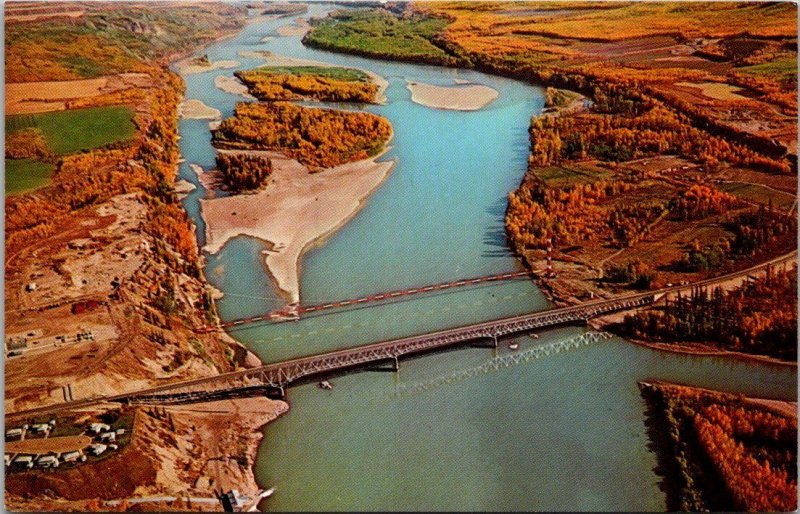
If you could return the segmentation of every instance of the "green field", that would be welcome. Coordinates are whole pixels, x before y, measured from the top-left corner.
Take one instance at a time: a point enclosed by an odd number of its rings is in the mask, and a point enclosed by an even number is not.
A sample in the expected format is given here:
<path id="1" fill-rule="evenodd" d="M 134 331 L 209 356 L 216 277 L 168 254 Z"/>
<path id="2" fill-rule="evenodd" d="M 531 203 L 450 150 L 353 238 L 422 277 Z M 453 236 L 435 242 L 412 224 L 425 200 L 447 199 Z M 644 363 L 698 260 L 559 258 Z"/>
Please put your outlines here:
<path id="1" fill-rule="evenodd" d="M 50 149 L 57 155 L 63 155 L 83 150 L 88 150 L 132 138 L 135 132 L 132 110 L 126 106 L 105 106 L 37 114 L 6 116 L 6 129 L 8 133 L 30 127 L 37 127 L 42 131 Z"/>
<path id="2" fill-rule="evenodd" d="M 755 65 L 737 68 L 736 71 L 751 75 L 764 76 L 772 79 L 796 83 L 798 70 L 797 65 L 797 54 Z"/>
<path id="3" fill-rule="evenodd" d="M 771 199 L 774 207 L 785 210 L 788 210 L 793 204 L 796 197 L 788 193 L 771 189 L 760 185 L 736 182 L 730 182 L 719 185 L 721 190 L 748 201 L 767 205 Z"/>
<path id="4" fill-rule="evenodd" d="M 258 68 L 244 72 L 242 73 L 251 74 L 270 74 L 274 75 L 289 74 L 299 76 L 313 76 L 348 82 L 370 82 L 369 75 L 357 69 L 337 67 L 311 66 L 263 66 Z"/>
<path id="5" fill-rule="evenodd" d="M 536 168 L 535 173 L 537 177 L 544 181 L 547 186 L 552 187 L 567 187 L 579 184 L 588 184 L 593 183 L 611 176 L 612 172 L 606 169 L 594 166 L 588 163 L 572 163 L 568 165 Z"/>
<path id="6" fill-rule="evenodd" d="M 448 23 L 447 19 L 430 16 L 412 16 L 400 18 L 382 9 L 356 9 L 344 11 L 338 11 L 331 16 L 315 23 L 311 31 L 304 37 L 303 42 L 316 47 L 390 59 L 416 60 L 444 64 L 454 63 L 456 59 L 431 41 L 439 35 Z"/>
<path id="7" fill-rule="evenodd" d="M 54 168 L 53 164 L 27 159 L 5 159 L 5 195 L 13 195 L 22 193 L 37 189 L 48 184 Z"/>

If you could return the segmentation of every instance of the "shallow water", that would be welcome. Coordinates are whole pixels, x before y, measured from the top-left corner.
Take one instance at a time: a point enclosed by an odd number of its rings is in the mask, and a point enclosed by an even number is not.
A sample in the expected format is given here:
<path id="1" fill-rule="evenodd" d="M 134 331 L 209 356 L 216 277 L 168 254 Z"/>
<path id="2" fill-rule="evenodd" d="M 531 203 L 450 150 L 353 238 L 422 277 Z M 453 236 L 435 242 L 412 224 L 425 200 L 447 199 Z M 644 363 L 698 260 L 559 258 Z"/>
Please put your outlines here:
<path id="1" fill-rule="evenodd" d="M 664 510 L 666 503 L 653 470 L 655 458 L 648 450 L 637 380 L 662 379 L 778 398 L 795 398 L 795 370 L 713 357 L 694 357 L 657 352 L 615 339 L 484 373 L 494 357 L 510 352 L 505 341 L 499 350 L 472 348 L 435 354 L 403 363 L 399 374 L 368 372 L 334 378 L 333 392 L 306 385 L 290 389 L 291 412 L 268 426 L 255 469 L 261 485 L 278 487 L 275 495 L 261 504 L 267 510 L 467 509 L 532 510 Z M 514 81 L 473 72 L 371 60 L 306 49 L 297 37 L 278 37 L 259 43 L 292 18 L 249 25 L 241 34 L 202 50 L 213 60 L 235 59 L 246 69 L 260 62 L 238 56 L 239 51 L 256 50 L 368 69 L 390 80 L 387 105 L 365 107 L 390 119 L 396 134 L 386 158 L 398 161 L 392 174 L 349 223 L 303 257 L 301 280 L 302 303 L 312 304 L 519 269 L 503 240 L 503 220 L 507 194 L 517 186 L 526 168 L 528 120 L 543 108 L 543 89 Z M 531 281 L 519 280 L 415 297 L 366 308 L 327 312 L 293 323 L 253 325 L 230 333 L 269 362 L 547 308 L 547 302 Z M 207 278 L 226 293 L 218 308 L 227 320 L 259 314 L 284 304 L 262 265 L 263 241 L 238 237 L 208 259 Z M 411 102 L 406 80 L 448 85 L 456 78 L 495 87 L 501 96 L 480 112 L 437 111 Z M 215 159 L 206 120 L 185 120 L 181 123 L 182 177 L 197 184 L 190 162 L 211 168 Z M 215 89 L 215 75 L 232 75 L 233 69 L 186 76 L 187 94 L 229 115 L 239 97 Z M 523 348 L 578 337 L 584 329 L 572 327 L 546 332 L 541 339 L 517 338 Z M 203 233 L 197 201 L 205 192 L 200 187 L 183 202 Z M 312 13 L 322 13 L 324 6 L 312 6 Z"/>

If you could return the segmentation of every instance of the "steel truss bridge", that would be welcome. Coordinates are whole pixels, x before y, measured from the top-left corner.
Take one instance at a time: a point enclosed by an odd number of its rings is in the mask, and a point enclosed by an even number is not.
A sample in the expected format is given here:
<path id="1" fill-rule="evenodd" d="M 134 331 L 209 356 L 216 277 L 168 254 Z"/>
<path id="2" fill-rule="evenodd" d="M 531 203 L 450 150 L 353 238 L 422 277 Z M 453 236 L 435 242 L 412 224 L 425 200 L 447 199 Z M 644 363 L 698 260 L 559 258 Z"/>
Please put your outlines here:
<path id="1" fill-rule="evenodd" d="M 208 332 L 220 329 L 230 329 L 254 323 L 266 321 L 285 321 L 298 318 L 302 315 L 322 311 L 385 301 L 421 294 L 486 283 L 507 281 L 515 279 L 536 276 L 534 271 L 518 271 L 464 279 L 400 290 L 384 292 L 362 297 L 314 305 L 291 305 L 287 308 L 274 311 L 261 315 L 219 323 L 217 326 L 210 326 L 199 328 L 197 332 Z"/>
<path id="2" fill-rule="evenodd" d="M 343 370 L 388 363 L 398 371 L 401 358 L 461 345 L 478 340 L 486 340 L 496 349 L 499 337 L 570 323 L 585 323 L 594 317 L 653 304 L 661 298 L 698 288 L 710 287 L 737 279 L 747 278 L 781 264 L 796 263 L 796 251 L 748 269 L 686 285 L 668 287 L 660 290 L 586 302 L 578 305 L 537 312 L 464 326 L 426 334 L 402 338 L 305 357 L 215 376 L 173 383 L 143 390 L 107 396 L 98 396 L 6 414 L 8 419 L 72 409 L 108 402 L 120 402 L 137 404 L 197 401 L 239 394 L 252 394 L 256 391 L 274 390 L 284 397 L 286 388 L 293 383 Z"/>

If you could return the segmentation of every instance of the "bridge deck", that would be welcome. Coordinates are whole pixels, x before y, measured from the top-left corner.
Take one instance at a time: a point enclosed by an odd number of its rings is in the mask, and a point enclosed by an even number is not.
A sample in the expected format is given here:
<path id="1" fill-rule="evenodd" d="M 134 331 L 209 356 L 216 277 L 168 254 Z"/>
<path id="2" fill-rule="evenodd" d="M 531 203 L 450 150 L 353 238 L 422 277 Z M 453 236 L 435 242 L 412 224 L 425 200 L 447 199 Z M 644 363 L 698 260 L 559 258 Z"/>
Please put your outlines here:
<path id="1" fill-rule="evenodd" d="M 500 282 L 525 277 L 531 277 L 535 273 L 531 271 L 519 271 L 465 279 L 398 290 L 384 292 L 358 298 L 337 301 L 314 305 L 302 306 L 295 306 L 252 317 L 228 321 L 219 324 L 219 328 L 226 329 L 264 321 L 285 320 L 289 317 L 328 310 L 353 306 L 357 306 L 415 295 L 492 282 Z M 213 330 L 217 327 L 203 327 L 198 331 L 208 331 Z"/>
<path id="2" fill-rule="evenodd" d="M 106 396 L 100 396 L 22 411 L 7 413 L 7 419 L 77 408 L 105 402 L 158 400 L 164 396 L 197 392 L 210 392 L 260 385 L 283 388 L 297 380 L 322 373 L 359 366 L 369 363 L 391 360 L 397 363 L 400 357 L 446 347 L 481 338 L 489 338 L 495 341 L 501 336 L 576 321 L 585 321 L 597 316 L 650 304 L 660 297 L 699 287 L 707 287 L 750 275 L 780 263 L 795 262 L 796 251 L 768 262 L 737 272 L 687 285 L 669 287 L 660 290 L 586 302 L 579 305 L 548 310 L 415 336 L 386 341 L 364 346 L 330 352 L 220 375 L 168 384 L 144 390 Z"/>

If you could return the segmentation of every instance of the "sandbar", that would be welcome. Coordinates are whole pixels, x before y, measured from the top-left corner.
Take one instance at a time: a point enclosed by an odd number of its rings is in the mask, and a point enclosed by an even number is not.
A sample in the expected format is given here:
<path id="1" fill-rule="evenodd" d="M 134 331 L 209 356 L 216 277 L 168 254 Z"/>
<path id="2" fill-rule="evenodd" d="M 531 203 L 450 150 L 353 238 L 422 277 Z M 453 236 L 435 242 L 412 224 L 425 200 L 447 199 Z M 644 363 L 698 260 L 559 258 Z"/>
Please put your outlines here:
<path id="1" fill-rule="evenodd" d="M 269 243 L 270 249 L 264 252 L 266 265 L 278 288 L 285 293 L 291 303 L 300 302 L 299 263 L 304 251 L 314 243 L 335 231 L 359 211 L 369 195 L 376 190 L 389 174 L 395 161 L 377 162 L 379 157 L 348 163 L 313 174 L 297 161 L 277 152 L 251 151 L 272 158 L 273 170 L 270 184 L 260 192 L 201 200 L 201 212 L 206 225 L 206 251 L 215 255 L 233 238 L 242 235 L 253 237 Z"/>
<path id="2" fill-rule="evenodd" d="M 303 36 L 310 30 L 310 26 L 307 21 L 307 20 L 303 18 L 299 18 L 295 23 L 284 25 L 276 29 L 276 33 L 280 36 L 286 37 L 297 36 Z"/>
<path id="3" fill-rule="evenodd" d="M 222 185 L 222 178 L 220 173 L 216 170 L 210 171 L 205 171 L 200 165 L 192 163 L 189 166 L 191 170 L 195 173 L 201 185 L 207 192 L 208 197 L 213 197 L 215 190 Z"/>
<path id="4" fill-rule="evenodd" d="M 216 120 L 221 118 L 221 113 L 218 109 L 208 106 L 201 101 L 196 99 L 190 99 L 180 103 L 178 110 L 179 117 L 186 119 L 203 119 Z"/>
<path id="5" fill-rule="evenodd" d="M 258 50 L 254 51 L 240 51 L 239 55 L 243 57 L 252 58 L 258 58 L 263 60 L 263 66 L 283 67 L 302 66 L 341 67 L 337 65 L 320 61 L 290 57 L 278 54 L 269 51 Z M 368 75 L 371 81 L 379 87 L 376 93 L 375 102 L 381 104 L 386 103 L 386 99 L 385 92 L 389 85 L 388 80 L 374 72 L 366 69 L 347 66 L 344 67 L 358 70 Z"/>
<path id="6" fill-rule="evenodd" d="M 416 82 L 407 82 L 407 88 L 412 92 L 411 101 L 431 108 L 466 111 L 472 111 L 481 109 L 496 99 L 500 94 L 491 87 L 476 84 L 447 86 L 440 86 Z"/>
<path id="7" fill-rule="evenodd" d="M 249 94 L 247 87 L 243 84 L 235 77 L 231 77 L 220 75 L 215 78 L 214 83 L 217 88 L 225 92 L 242 96 L 255 101 L 255 97 Z"/>
<path id="8" fill-rule="evenodd" d="M 240 61 L 230 60 L 222 60 L 213 62 L 207 65 L 194 64 L 191 62 L 192 58 L 188 58 L 177 62 L 175 65 L 178 71 L 182 76 L 206 72 L 217 69 L 227 69 L 234 68 L 240 65 Z"/>

